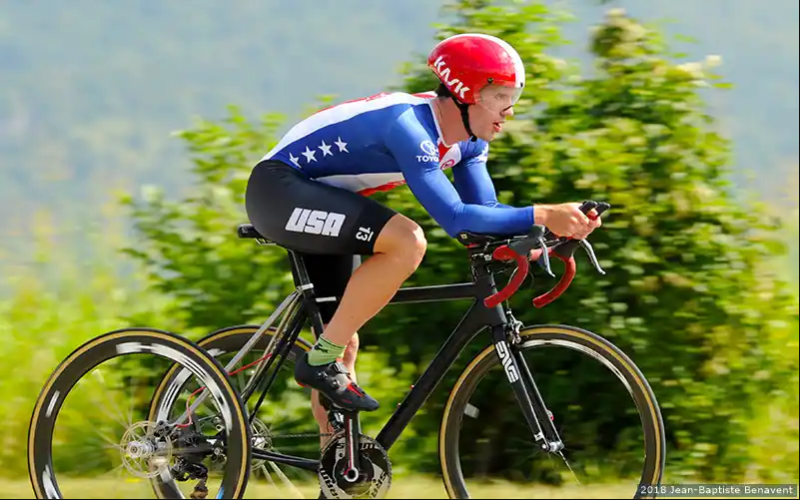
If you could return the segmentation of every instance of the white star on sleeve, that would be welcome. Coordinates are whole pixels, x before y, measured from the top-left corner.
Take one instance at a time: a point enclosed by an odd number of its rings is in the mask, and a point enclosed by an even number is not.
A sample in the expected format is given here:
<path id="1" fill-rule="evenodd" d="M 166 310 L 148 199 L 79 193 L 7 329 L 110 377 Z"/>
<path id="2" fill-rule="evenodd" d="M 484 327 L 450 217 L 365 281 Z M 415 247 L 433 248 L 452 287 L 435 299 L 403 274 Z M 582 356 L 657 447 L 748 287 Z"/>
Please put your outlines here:
<path id="1" fill-rule="evenodd" d="M 312 161 L 316 161 L 315 155 L 315 151 L 311 150 L 307 145 L 305 152 L 300 153 L 306 157 L 308 164 Z"/>
<path id="2" fill-rule="evenodd" d="M 298 164 L 299 158 L 294 156 L 293 156 L 292 152 L 291 154 L 290 152 L 289 155 L 290 161 L 299 167 L 299 162 Z"/>
<path id="3" fill-rule="evenodd" d="M 349 152 L 346 147 L 347 143 L 342 141 L 340 136 L 338 137 L 336 142 L 335 143 L 338 147 L 340 152 L 344 151 L 345 152 Z"/>
<path id="4" fill-rule="evenodd" d="M 332 155 L 334 154 L 329 150 L 331 149 L 331 145 L 327 145 L 323 139 L 321 146 L 319 146 L 319 149 L 323 151 L 323 156 Z"/>

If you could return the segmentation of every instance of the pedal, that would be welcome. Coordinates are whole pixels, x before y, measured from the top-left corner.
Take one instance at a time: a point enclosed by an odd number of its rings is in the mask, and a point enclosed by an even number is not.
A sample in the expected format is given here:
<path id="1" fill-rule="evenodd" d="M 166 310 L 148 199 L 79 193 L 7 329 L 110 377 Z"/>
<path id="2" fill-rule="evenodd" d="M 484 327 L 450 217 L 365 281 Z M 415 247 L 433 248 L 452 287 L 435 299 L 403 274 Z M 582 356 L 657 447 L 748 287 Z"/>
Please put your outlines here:
<path id="1" fill-rule="evenodd" d="M 190 496 L 190 498 L 195 499 L 203 499 L 207 498 L 208 493 L 208 489 L 206 485 L 206 481 L 203 479 L 198 482 L 195 486 L 193 491 Z"/>
<path id="2" fill-rule="evenodd" d="M 343 414 L 339 411 L 334 410 L 332 411 L 328 411 L 328 420 L 332 427 L 334 431 L 334 433 L 338 433 L 344 431 L 344 418 Z"/>

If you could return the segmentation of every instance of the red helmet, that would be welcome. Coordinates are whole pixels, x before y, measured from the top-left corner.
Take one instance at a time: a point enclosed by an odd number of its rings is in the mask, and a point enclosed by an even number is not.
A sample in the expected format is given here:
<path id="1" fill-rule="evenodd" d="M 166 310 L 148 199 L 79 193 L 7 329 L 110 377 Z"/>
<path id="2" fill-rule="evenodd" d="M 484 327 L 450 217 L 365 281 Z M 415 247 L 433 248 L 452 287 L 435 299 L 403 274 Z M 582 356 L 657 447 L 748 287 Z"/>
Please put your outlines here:
<path id="1" fill-rule="evenodd" d="M 482 34 L 458 34 L 450 37 L 435 45 L 428 58 L 428 65 L 452 94 L 456 100 L 464 104 L 475 104 L 480 103 L 494 109 L 502 110 L 516 103 L 520 96 L 525 83 L 525 70 L 519 54 L 506 42 L 494 36 Z"/>

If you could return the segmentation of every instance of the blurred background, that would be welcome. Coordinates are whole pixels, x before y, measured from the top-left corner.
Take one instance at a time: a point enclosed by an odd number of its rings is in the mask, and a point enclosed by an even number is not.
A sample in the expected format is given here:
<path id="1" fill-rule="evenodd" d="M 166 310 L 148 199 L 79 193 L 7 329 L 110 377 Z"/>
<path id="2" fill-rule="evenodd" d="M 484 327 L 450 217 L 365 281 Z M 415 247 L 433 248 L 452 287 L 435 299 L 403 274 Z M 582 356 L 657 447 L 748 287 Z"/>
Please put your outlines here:
<path id="1" fill-rule="evenodd" d="M 512 2 L 464 0 L 265 2 L 134 2 L 7 0 L 0 2 L 0 413 L 5 423 L 0 443 L 0 491 L 27 497 L 26 436 L 34 400 L 55 365 L 82 342 L 108 330 L 133 325 L 168 329 L 194 339 L 223 326 L 261 322 L 292 287 L 283 252 L 236 240 L 235 226 L 246 221 L 242 202 L 248 171 L 292 123 L 324 105 L 388 90 L 417 91 L 434 89 L 434 79 L 423 63 L 434 42 L 450 33 L 475 31 L 503 36 L 520 51 L 530 80 L 512 126 L 492 147 L 488 164 L 502 202 L 516 204 L 604 199 L 612 204 L 605 226 L 591 238 L 608 276 L 598 276 L 579 255 L 579 276 L 561 299 L 541 311 L 530 307 L 530 299 L 553 286 L 546 278 L 528 281 L 510 303 L 524 323 L 569 323 L 603 334 L 627 352 L 647 376 L 662 406 L 667 429 L 669 482 L 716 481 L 798 482 L 798 6 L 794 0 L 551 1 Z M 456 324 L 464 303 L 392 307 L 370 322 L 361 333 L 363 385 L 385 404 L 364 422 L 373 436 Z M 445 400 L 454 378 L 480 345 L 466 353 L 391 453 L 400 474 L 437 478 L 437 430 Z M 378 198 L 420 222 L 428 234 L 429 254 L 409 285 L 469 280 L 464 251 L 419 208 L 405 187 Z M 601 407 L 602 393 L 586 395 L 586 407 Z"/>

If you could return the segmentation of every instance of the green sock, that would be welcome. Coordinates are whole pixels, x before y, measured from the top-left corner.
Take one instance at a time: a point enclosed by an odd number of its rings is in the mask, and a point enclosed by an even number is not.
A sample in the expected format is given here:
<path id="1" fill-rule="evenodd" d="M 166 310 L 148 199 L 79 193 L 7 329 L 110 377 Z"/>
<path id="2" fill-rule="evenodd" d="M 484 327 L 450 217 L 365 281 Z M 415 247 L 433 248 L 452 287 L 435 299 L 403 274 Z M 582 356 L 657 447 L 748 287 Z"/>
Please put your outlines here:
<path id="1" fill-rule="evenodd" d="M 313 366 L 318 366 L 330 363 L 336 361 L 337 358 L 343 357 L 345 348 L 347 346 L 341 346 L 330 341 L 323 336 L 320 336 L 318 340 L 309 353 L 308 360 L 309 364 Z"/>

